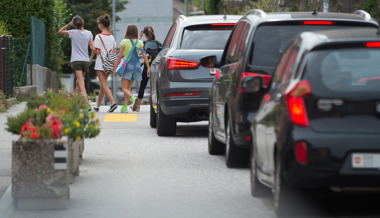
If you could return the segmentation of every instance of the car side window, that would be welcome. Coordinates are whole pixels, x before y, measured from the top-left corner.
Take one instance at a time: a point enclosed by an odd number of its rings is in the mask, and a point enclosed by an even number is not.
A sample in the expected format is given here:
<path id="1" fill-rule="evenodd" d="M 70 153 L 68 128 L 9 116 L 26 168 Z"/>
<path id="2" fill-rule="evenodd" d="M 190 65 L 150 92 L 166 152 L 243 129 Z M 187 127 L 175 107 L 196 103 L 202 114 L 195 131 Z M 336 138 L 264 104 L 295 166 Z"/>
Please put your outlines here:
<path id="1" fill-rule="evenodd" d="M 239 45 L 243 40 L 242 41 L 242 36 L 245 31 L 244 30 L 246 26 L 246 22 L 240 22 L 237 27 L 231 40 L 230 45 L 227 52 L 226 63 L 227 64 L 233 63 L 237 61 L 242 54 L 240 53 L 239 52 Z"/>
<path id="2" fill-rule="evenodd" d="M 176 31 L 177 27 L 177 23 L 175 22 L 170 29 L 166 38 L 163 44 L 163 49 L 170 47 L 172 43 L 174 35 Z"/>

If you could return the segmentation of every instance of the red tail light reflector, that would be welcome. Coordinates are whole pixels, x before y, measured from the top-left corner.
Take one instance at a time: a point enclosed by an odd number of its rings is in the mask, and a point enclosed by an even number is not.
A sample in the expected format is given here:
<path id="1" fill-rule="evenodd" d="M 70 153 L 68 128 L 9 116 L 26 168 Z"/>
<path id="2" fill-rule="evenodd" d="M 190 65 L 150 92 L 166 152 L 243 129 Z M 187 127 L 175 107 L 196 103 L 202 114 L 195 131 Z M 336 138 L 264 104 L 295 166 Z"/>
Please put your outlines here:
<path id="1" fill-rule="evenodd" d="M 245 77 L 249 77 L 258 76 L 262 77 L 264 82 L 264 87 L 267 87 L 269 84 L 271 80 L 272 76 L 258 73 L 244 72 L 241 74 L 239 86 L 239 92 L 242 93 L 249 93 L 246 91 L 241 89 L 240 86 L 242 81 Z"/>
<path id="2" fill-rule="evenodd" d="M 168 58 L 167 65 L 167 69 L 169 70 L 186 69 L 193 69 L 198 67 L 199 63 L 200 62 L 185 60 L 173 58 Z"/>
<path id="3" fill-rule="evenodd" d="M 306 165 L 307 163 L 307 143 L 302 141 L 295 143 L 295 153 L 297 161 L 301 164 Z"/>
<path id="4" fill-rule="evenodd" d="M 237 24 L 233 23 L 215 23 L 210 25 L 214 26 L 234 26 Z"/>
<path id="5" fill-rule="evenodd" d="M 200 96 L 201 94 L 201 92 L 176 92 L 174 93 L 168 93 L 163 96 L 168 97 L 181 97 L 196 96 Z"/>
<path id="6" fill-rule="evenodd" d="M 291 121 L 296 125 L 308 127 L 309 123 L 307 115 L 303 97 L 311 93 L 311 90 L 310 85 L 308 81 L 302 81 L 297 84 L 296 84 L 294 88 L 289 91 L 286 95 Z"/>
<path id="7" fill-rule="evenodd" d="M 380 42 L 368 42 L 367 41 L 366 46 L 371 48 L 376 47 L 380 47 Z"/>
<path id="8" fill-rule="evenodd" d="M 331 25 L 334 23 L 331 21 L 304 21 L 303 24 L 306 25 Z"/>
<path id="9" fill-rule="evenodd" d="M 246 141 L 250 141 L 252 138 L 250 135 L 249 136 L 245 136 L 244 139 Z"/>

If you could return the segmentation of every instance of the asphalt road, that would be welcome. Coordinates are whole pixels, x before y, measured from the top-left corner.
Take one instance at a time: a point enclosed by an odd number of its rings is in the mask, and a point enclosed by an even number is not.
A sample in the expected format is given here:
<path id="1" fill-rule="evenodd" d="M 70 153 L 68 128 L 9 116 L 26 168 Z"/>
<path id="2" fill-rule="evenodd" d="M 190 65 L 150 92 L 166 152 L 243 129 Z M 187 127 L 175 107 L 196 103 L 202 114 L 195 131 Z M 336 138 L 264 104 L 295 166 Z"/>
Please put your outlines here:
<path id="1" fill-rule="evenodd" d="M 253 198 L 250 193 L 249 169 L 227 169 L 224 162 L 224 156 L 210 156 L 207 151 L 207 122 L 192 123 L 188 124 L 179 123 L 177 135 L 173 137 L 158 137 L 155 130 L 149 126 L 149 107 L 144 105 L 139 113 L 130 113 L 122 118 L 127 122 L 103 122 L 119 116 L 120 106 L 112 115 L 105 112 L 108 108 L 103 107 L 97 115 L 101 121 L 101 133 L 96 139 L 85 139 L 84 159 L 80 167 L 80 175 L 70 187 L 70 198 L 68 210 L 30 211 L 15 211 L 12 218 L 58 218 L 107 217 L 111 218 L 126 217 L 136 218 L 140 217 L 187 218 L 225 218 L 272 218 L 276 216 L 273 210 L 272 197 Z M 380 200 L 379 195 L 371 196 L 367 194 L 359 195 L 335 195 L 321 193 L 317 196 L 299 206 L 304 217 L 380 217 L 378 204 Z"/>

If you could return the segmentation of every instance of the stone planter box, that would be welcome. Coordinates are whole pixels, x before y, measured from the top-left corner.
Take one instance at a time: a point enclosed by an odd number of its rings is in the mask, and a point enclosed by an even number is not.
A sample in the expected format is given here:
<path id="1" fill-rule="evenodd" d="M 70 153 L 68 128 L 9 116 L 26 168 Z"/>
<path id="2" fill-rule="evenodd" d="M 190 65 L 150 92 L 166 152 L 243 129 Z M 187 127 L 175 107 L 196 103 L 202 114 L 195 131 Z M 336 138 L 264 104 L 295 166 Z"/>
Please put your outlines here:
<path id="1" fill-rule="evenodd" d="M 69 147 L 68 151 L 69 163 L 69 172 L 70 170 L 69 182 L 72 184 L 74 182 L 74 178 L 75 176 L 79 176 L 79 172 L 80 156 L 81 145 L 83 141 L 84 140 L 77 140 L 69 139 Z"/>
<path id="2" fill-rule="evenodd" d="M 23 141 L 21 140 L 13 141 L 12 152 L 12 195 L 15 199 L 17 209 L 66 209 L 68 205 L 68 201 L 70 193 L 69 184 L 68 152 L 68 139 L 53 139 L 51 140 L 29 140 Z"/>

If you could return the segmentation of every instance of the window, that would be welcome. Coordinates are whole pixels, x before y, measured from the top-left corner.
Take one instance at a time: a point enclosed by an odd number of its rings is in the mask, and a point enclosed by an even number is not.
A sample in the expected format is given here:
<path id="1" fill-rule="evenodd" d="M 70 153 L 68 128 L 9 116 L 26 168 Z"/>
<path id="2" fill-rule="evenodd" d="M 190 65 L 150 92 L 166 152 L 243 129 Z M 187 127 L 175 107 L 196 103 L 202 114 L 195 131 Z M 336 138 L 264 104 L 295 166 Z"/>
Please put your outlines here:
<path id="1" fill-rule="evenodd" d="M 166 38 L 163 45 L 163 48 L 167 48 L 171 46 L 173 39 L 175 33 L 177 28 L 177 23 L 174 23 L 170 29 Z"/>
<path id="2" fill-rule="evenodd" d="M 246 26 L 246 22 L 240 22 L 237 27 L 233 34 L 234 34 L 232 38 L 228 49 L 227 56 L 226 58 L 227 64 L 236 62 L 242 54 L 239 54 L 239 43 L 243 41 L 242 38 L 244 31 L 245 33 L 244 29 Z"/>
<path id="3" fill-rule="evenodd" d="M 181 45 L 181 49 L 216 49 L 220 50 L 224 49 L 227 40 L 234 26 L 233 25 L 223 26 L 200 25 L 196 26 L 185 27 L 183 35 Z"/>

